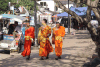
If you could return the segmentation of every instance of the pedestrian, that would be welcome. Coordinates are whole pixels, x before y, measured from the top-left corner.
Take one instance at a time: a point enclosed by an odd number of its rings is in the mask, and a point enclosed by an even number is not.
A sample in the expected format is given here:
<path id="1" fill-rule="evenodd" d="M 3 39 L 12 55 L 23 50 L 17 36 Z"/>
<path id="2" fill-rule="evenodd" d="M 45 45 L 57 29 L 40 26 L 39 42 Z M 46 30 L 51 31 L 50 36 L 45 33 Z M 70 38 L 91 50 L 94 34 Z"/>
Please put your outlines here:
<path id="1" fill-rule="evenodd" d="M 61 59 L 62 51 L 63 39 L 63 38 L 65 34 L 65 27 L 59 25 L 61 24 L 58 22 L 56 24 L 56 27 L 53 28 L 53 34 L 52 39 L 52 43 L 55 44 L 55 51 L 57 58 L 54 59 L 56 60 Z"/>
<path id="2" fill-rule="evenodd" d="M 41 56 L 40 60 L 44 60 L 44 57 L 46 57 L 46 59 L 49 59 L 49 53 L 52 52 L 53 52 L 53 48 L 49 40 L 49 36 L 51 35 L 51 26 L 50 28 L 47 24 L 47 20 L 45 19 L 43 19 L 42 24 L 42 25 L 39 29 L 38 37 L 38 41 L 40 45 L 39 54 L 39 56 Z"/>
<path id="3" fill-rule="evenodd" d="M 24 57 L 27 56 L 26 60 L 29 60 L 30 58 L 31 48 L 32 42 L 34 39 L 34 31 L 35 31 L 34 27 L 30 26 L 29 22 L 25 23 L 27 24 L 27 27 L 25 29 L 25 39 L 24 50 L 21 55 Z"/>

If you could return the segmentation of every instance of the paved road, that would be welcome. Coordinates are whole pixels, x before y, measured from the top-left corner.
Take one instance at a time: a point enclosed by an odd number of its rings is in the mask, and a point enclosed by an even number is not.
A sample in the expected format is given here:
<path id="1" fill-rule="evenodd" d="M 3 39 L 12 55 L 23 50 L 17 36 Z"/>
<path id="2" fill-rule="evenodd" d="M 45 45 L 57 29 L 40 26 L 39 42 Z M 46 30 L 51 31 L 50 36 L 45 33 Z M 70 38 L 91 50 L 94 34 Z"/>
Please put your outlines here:
<path id="1" fill-rule="evenodd" d="M 32 48 L 33 49 L 31 55 L 31 60 L 27 61 L 26 61 L 24 57 L 21 56 L 21 53 L 19 53 L 19 54 L 15 52 L 10 54 L 11 55 L 7 54 L 4 54 L 0 53 L 0 67 L 82 67 L 82 66 L 85 62 L 89 61 L 89 59 L 94 52 L 94 50 L 95 46 L 90 37 L 87 33 L 87 31 L 77 31 L 76 35 L 66 35 L 65 40 L 63 42 L 63 46 L 62 51 L 63 49 L 62 55 L 62 59 L 58 60 L 53 59 L 56 57 L 55 52 L 55 51 L 51 53 L 50 54 L 50 59 L 41 61 L 38 59 L 40 58 L 39 55 L 39 50 L 36 49 L 36 50 Z M 5 56 L 6 56 L 5 58 L 1 58 Z M 53 47 L 54 48 L 55 48 L 54 44 Z"/>

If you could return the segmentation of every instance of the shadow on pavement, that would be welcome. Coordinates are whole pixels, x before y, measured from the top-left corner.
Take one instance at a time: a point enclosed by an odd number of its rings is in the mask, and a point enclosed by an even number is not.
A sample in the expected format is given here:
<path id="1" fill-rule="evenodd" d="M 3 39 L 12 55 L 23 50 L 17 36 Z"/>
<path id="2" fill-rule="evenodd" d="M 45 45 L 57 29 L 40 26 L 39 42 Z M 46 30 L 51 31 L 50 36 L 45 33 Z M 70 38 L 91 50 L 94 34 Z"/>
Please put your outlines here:
<path id="1" fill-rule="evenodd" d="M 49 58 L 50 57 L 47 61 L 46 59 L 44 60 L 39 60 L 40 56 L 39 58 L 39 54 L 38 51 L 34 51 L 36 52 L 32 52 L 31 57 L 29 61 L 26 61 L 26 58 L 21 56 L 22 55 L 15 56 L 9 57 L 11 58 L 4 59 L 0 61 L 1 62 L 3 63 L 0 63 L 0 66 L 3 67 L 23 67 L 21 66 L 30 67 L 50 67 L 48 66 L 55 67 L 78 67 L 76 66 L 81 65 L 82 67 L 83 63 L 85 63 L 84 59 L 83 61 L 82 58 L 82 57 L 70 54 L 62 54 L 61 58 L 62 57 L 63 58 L 59 60 L 55 60 L 56 55 L 55 54 L 54 52 L 50 53 L 50 54 Z M 74 47 L 63 48 L 64 52 L 66 50 L 71 50 L 75 48 L 80 48 L 82 47 L 78 47 L 72 46 Z"/>
<path id="2" fill-rule="evenodd" d="M 84 67 L 100 67 L 100 66 L 98 66 L 100 63 L 100 58 L 95 58 L 93 61 L 85 63 L 83 66 Z"/>
<path id="3" fill-rule="evenodd" d="M 54 52 L 50 53 L 50 57 L 49 55 L 50 58 L 47 60 L 38 60 L 40 59 L 39 55 L 39 51 L 38 50 L 33 52 L 32 51 L 31 57 L 29 61 L 26 61 L 26 58 L 21 56 L 21 54 L 17 56 L 13 56 L 9 58 L 1 60 L 0 61 L 0 66 L 3 67 L 23 67 L 21 66 L 30 67 L 51 67 L 49 66 L 54 67 L 80 67 L 85 63 L 86 59 L 91 59 L 89 57 L 85 58 L 77 55 L 69 54 L 68 55 L 67 50 L 76 50 L 78 48 L 83 48 L 83 46 L 74 46 L 70 47 L 67 47 L 63 48 L 64 52 L 67 52 L 63 54 L 62 55 L 61 57 L 63 58 L 59 60 L 55 60 L 56 55 L 55 54 Z M 66 35 L 67 40 L 68 38 L 71 39 L 77 38 L 78 39 L 89 39 L 90 38 L 88 34 L 86 35 L 80 34 L 82 35 L 73 35 L 69 36 L 71 35 Z M 85 53 L 85 50 L 82 51 L 84 51 Z M 88 51 L 87 49 L 86 52 L 87 50 Z"/>
<path id="4" fill-rule="evenodd" d="M 14 56 L 6 59 L 1 60 L 0 62 L 3 62 L 1 63 L 0 64 L 0 66 L 3 67 L 15 67 L 15 66 L 19 67 L 23 66 L 27 67 L 31 66 L 32 67 L 39 67 L 37 66 L 42 67 L 49 67 L 47 66 L 56 67 L 65 67 L 66 66 L 73 67 L 73 64 L 75 64 L 75 65 L 79 63 L 74 63 L 77 61 L 78 62 L 82 61 L 80 62 L 85 62 L 83 61 L 80 59 L 81 60 L 76 60 L 77 57 L 79 58 L 80 57 L 76 56 L 69 54 L 64 54 L 62 55 L 62 59 L 58 60 L 54 60 L 55 56 L 56 58 L 55 54 L 50 54 L 49 58 L 50 56 L 50 59 L 46 60 L 39 60 L 40 57 L 39 57 L 38 53 L 32 53 L 31 55 L 31 59 L 28 61 L 26 61 L 25 57 L 21 57 L 21 54 L 18 58 L 18 56 Z M 70 57 L 75 57 L 71 59 Z M 67 57 L 69 58 L 66 58 Z"/>
<path id="5" fill-rule="evenodd" d="M 5 54 L 10 54 L 10 51 L 8 50 L 0 50 L 0 53 Z"/>

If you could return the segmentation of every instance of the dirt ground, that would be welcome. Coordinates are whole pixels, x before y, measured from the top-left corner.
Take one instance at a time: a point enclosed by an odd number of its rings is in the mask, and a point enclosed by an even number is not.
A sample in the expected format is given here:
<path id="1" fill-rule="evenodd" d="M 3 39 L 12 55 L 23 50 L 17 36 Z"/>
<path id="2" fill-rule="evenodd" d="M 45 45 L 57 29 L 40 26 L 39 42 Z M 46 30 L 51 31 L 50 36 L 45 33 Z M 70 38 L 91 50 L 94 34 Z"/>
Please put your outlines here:
<path id="1" fill-rule="evenodd" d="M 50 54 L 49 58 L 50 57 L 48 60 L 44 60 L 42 61 L 38 59 L 40 58 L 38 52 L 39 54 L 39 50 L 37 49 L 33 50 L 35 49 L 32 50 L 31 59 L 32 60 L 26 61 L 21 55 L 21 53 L 17 54 L 18 53 L 12 53 L 9 55 L 7 55 L 0 53 L 1 54 L 3 55 L 0 55 L 0 58 L 3 58 L 1 59 L 0 60 L 0 64 L 1 66 L 0 67 L 82 67 L 83 64 L 90 61 L 91 57 L 93 54 L 95 50 L 95 45 L 91 39 L 89 33 L 85 30 L 81 31 L 75 31 L 76 33 L 76 35 L 68 35 L 67 33 L 63 42 L 62 54 L 61 58 L 62 56 L 62 59 L 58 60 L 53 59 L 56 57 L 55 52 L 55 51 L 51 53 Z M 3 56 L 9 56 L 4 58 L 3 57 Z M 55 45 L 52 46 L 55 48 Z"/>

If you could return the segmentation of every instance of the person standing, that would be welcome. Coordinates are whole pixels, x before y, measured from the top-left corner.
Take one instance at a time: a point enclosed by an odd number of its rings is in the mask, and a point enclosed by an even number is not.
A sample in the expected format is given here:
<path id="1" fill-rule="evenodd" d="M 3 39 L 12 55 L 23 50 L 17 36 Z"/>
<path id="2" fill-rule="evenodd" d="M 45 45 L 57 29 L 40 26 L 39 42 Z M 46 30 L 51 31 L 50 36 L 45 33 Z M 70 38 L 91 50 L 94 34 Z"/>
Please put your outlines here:
<path id="1" fill-rule="evenodd" d="M 61 59 L 62 51 L 63 39 L 63 38 L 65 34 L 65 27 L 59 25 L 61 24 L 58 22 L 56 24 L 56 27 L 53 28 L 53 33 L 52 40 L 52 44 L 55 44 L 55 51 L 57 58 L 54 59 L 56 60 Z"/>
<path id="2" fill-rule="evenodd" d="M 27 27 L 25 29 L 25 38 L 24 51 L 20 54 L 24 57 L 27 56 L 26 60 L 29 60 L 30 58 L 31 49 L 32 41 L 33 41 L 35 37 L 34 36 L 34 31 L 35 31 L 34 27 L 31 27 L 29 23 L 30 22 L 25 23 L 27 24 Z"/>
<path id="3" fill-rule="evenodd" d="M 53 52 L 53 48 L 49 40 L 49 36 L 51 35 L 51 26 L 50 28 L 47 24 L 47 20 L 45 19 L 43 19 L 42 23 L 43 27 L 42 25 L 39 29 L 38 37 L 38 41 L 40 45 L 39 54 L 39 56 L 41 56 L 40 60 L 44 60 L 44 58 L 45 56 L 47 60 L 49 57 L 49 53 L 52 52 Z"/>

